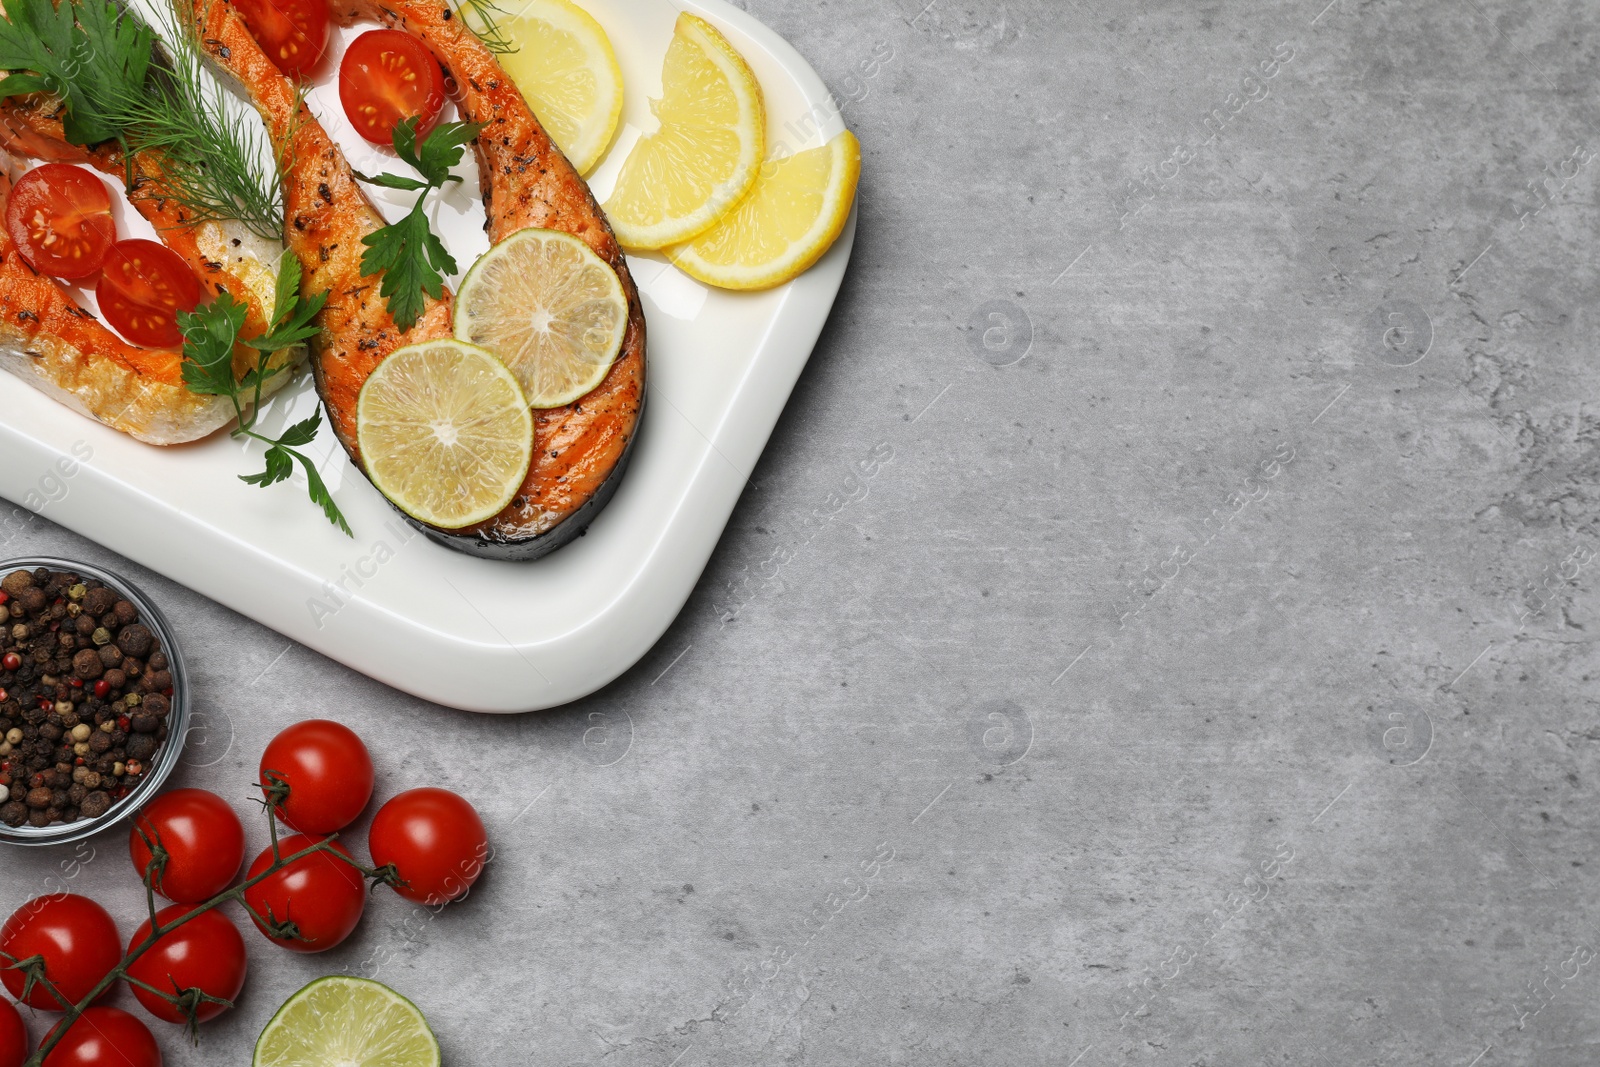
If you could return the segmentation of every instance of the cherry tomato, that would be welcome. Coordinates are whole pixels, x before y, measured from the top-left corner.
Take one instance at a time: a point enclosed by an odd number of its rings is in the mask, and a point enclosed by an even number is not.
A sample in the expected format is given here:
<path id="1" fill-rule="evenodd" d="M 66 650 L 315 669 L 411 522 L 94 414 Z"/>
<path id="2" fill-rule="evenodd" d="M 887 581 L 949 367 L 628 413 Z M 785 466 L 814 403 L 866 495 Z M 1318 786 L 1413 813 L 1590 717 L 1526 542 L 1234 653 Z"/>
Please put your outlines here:
<path id="1" fill-rule="evenodd" d="M 234 6 L 269 59 L 288 77 L 297 78 L 310 72 L 317 66 L 326 48 L 329 36 L 330 16 L 326 0 L 234 0 Z"/>
<path id="2" fill-rule="evenodd" d="M 239 818 L 223 799 L 211 792 L 197 789 L 176 789 L 155 799 L 136 817 L 129 841 L 133 864 L 142 879 L 151 860 L 151 850 L 145 839 L 160 843 L 169 855 L 166 865 L 155 881 L 156 892 L 177 903 L 202 903 L 226 889 L 238 873 L 245 857 L 245 837 Z"/>
<path id="3" fill-rule="evenodd" d="M 453 792 L 437 788 L 418 788 L 399 794 L 384 804 L 373 820 L 368 843 L 375 866 L 393 865 L 406 884 L 395 889 L 404 898 L 434 906 L 464 897 L 480 875 L 489 856 L 488 838 L 481 818 L 471 804 Z"/>
<path id="4" fill-rule="evenodd" d="M 302 833 L 327 835 L 339 831 L 359 817 L 371 798 L 375 778 L 373 765 L 366 747 L 352 730 L 335 721 L 314 719 L 294 724 L 277 735 L 267 746 L 260 764 L 260 782 L 264 787 L 280 783 L 288 787 L 288 796 L 278 807 L 278 816 L 287 826 Z"/>
<path id="5" fill-rule="evenodd" d="M 365 881 L 361 873 L 347 863 L 324 853 L 317 853 L 298 860 L 244 892 L 246 904 L 260 917 L 294 924 L 302 939 L 276 938 L 258 920 L 255 925 L 273 942 L 295 951 L 313 953 L 328 950 L 343 942 L 358 924 L 366 903 Z M 287 857 L 316 843 L 320 838 L 297 835 L 279 841 L 281 854 Z M 273 864 L 270 846 L 255 859 L 247 874 L 247 880 L 255 878 Z M 332 847 L 348 858 L 349 853 L 336 843 Z"/>
<path id="6" fill-rule="evenodd" d="M 162 1057 L 155 1039 L 144 1023 L 128 1012 L 113 1007 L 93 1006 L 71 1024 L 62 1040 L 43 1060 L 44 1067 L 162 1067 Z"/>
<path id="7" fill-rule="evenodd" d="M 152 347 L 173 347 L 183 343 L 176 317 L 178 311 L 192 311 L 203 295 L 198 281 L 185 260 L 159 242 L 143 239 L 127 239 L 111 246 L 95 293 L 101 313 L 114 328 L 132 343 Z"/>
<path id="8" fill-rule="evenodd" d="M 51 163 L 35 167 L 18 180 L 12 190 L 6 212 L 7 231 L 27 262 L 42 273 L 68 279 L 86 278 L 100 269 L 117 235 L 108 191 L 100 178 L 85 169 L 67 164 Z"/>
<path id="9" fill-rule="evenodd" d="M 418 116 L 418 140 L 435 126 L 445 99 L 445 83 L 439 63 L 421 42 L 404 31 L 381 29 L 364 32 L 348 46 L 340 66 L 339 93 L 345 114 L 362 138 L 385 147 L 391 145 L 393 129 L 404 119 Z"/>
<path id="10" fill-rule="evenodd" d="M 247 955 L 244 941 L 234 924 L 217 909 L 199 915 L 166 934 L 129 967 L 129 977 L 165 992 L 175 994 L 195 988 L 213 997 L 234 1001 L 244 986 L 247 970 Z M 134 984 L 133 995 L 156 1018 L 176 1024 L 187 1023 L 188 1016 L 182 1009 Z M 197 1022 L 209 1021 L 228 1009 L 223 1005 L 201 1000 L 194 1015 Z M 158 920 L 163 926 L 194 910 L 193 905 L 174 905 L 157 913 Z M 136 932 L 132 943 L 137 946 L 148 937 L 152 929 L 147 919 Z"/>
<path id="11" fill-rule="evenodd" d="M 73 1004 L 79 1003 L 122 959 L 122 944 L 113 919 L 98 903 L 76 894 L 57 894 L 33 899 L 14 912 L 0 929 L 0 950 L 21 961 L 38 955 L 44 959 L 45 977 Z M 22 995 L 26 977 L 22 971 L 8 967 L 0 970 L 0 979 L 12 996 L 40 1010 L 65 1011 L 64 1007 L 41 983 L 36 984 L 25 999 Z"/>
<path id="12" fill-rule="evenodd" d="M 9 1001 L 0 999 L 0 1067 L 22 1067 L 28 1057 L 30 1047 L 25 1026 L 20 1014 Z"/>

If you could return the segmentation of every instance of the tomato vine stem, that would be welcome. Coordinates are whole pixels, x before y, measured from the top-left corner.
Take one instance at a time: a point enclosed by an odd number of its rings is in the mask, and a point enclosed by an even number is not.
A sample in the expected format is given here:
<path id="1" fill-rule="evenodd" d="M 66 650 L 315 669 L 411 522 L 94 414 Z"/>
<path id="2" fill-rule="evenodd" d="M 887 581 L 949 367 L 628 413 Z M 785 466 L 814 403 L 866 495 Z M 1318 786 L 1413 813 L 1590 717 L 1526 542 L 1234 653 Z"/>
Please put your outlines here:
<path id="1" fill-rule="evenodd" d="M 128 968 L 150 950 L 161 938 L 203 914 L 231 901 L 237 902 L 251 918 L 276 936 L 304 940 L 291 921 L 279 921 L 273 916 L 262 917 L 245 900 L 245 892 L 303 859 L 324 852 L 362 873 L 362 878 L 393 885 L 391 868 L 375 869 L 361 864 L 333 844 L 339 836 L 334 833 L 285 857 L 281 851 L 276 817 L 286 790 L 281 797 L 269 787 L 267 801 L 263 802 L 272 843 L 272 863 L 256 875 L 196 906 L 165 925 L 159 924 L 155 885 L 164 869 L 169 852 L 162 846 L 158 830 L 153 842 L 135 815 L 135 828 L 153 855 L 142 876 L 151 930 L 146 938 L 129 948 L 119 964 L 105 975 L 80 1002 L 73 1005 L 48 977 L 42 955 L 19 959 L 0 950 L 1 969 L 22 970 L 27 976 L 23 996 L 40 984 L 63 1007 L 64 1015 L 23 1067 L 43 1067 L 44 1060 L 65 1036 L 70 1027 L 95 1001 L 118 981 L 125 981 L 156 995 L 182 1010 L 188 1018 L 187 1027 L 198 1041 L 198 1009 L 208 1003 L 232 1004 L 193 988 L 167 993 L 129 976 Z"/>

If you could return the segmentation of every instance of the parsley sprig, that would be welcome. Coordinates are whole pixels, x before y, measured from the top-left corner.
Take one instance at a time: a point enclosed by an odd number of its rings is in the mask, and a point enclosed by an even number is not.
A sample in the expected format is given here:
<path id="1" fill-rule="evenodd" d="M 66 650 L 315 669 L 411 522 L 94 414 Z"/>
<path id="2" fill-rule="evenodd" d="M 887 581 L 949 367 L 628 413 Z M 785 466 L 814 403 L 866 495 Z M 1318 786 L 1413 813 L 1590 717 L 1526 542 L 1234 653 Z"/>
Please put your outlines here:
<path id="1" fill-rule="evenodd" d="M 0 94 L 6 97 L 33 92 L 50 92 L 65 103 L 64 132 L 74 144 L 87 145 L 120 138 L 124 131 L 105 114 L 124 85 L 144 86 L 155 40 L 154 32 L 134 18 L 123 18 L 118 6 L 108 0 L 81 0 L 54 5 L 50 0 L 12 0 L 0 22 L 0 70 L 17 71 L 0 83 Z"/>
<path id="2" fill-rule="evenodd" d="M 461 177 L 449 173 L 462 159 L 464 148 L 482 128 L 479 123 L 449 122 L 440 124 L 418 144 L 416 116 L 397 124 L 391 137 L 396 154 L 422 175 L 422 180 L 390 173 L 355 176 L 366 183 L 399 190 L 421 191 L 407 216 L 362 238 L 366 248 L 359 267 L 363 277 L 383 272 L 380 293 L 386 300 L 388 310 L 400 331 L 409 330 L 424 310 L 424 293 L 437 300 L 443 296 L 443 277 L 457 272 L 457 263 L 430 228 L 424 209 L 427 193 Z"/>
<path id="3" fill-rule="evenodd" d="M 289 427 L 275 439 L 254 430 L 264 383 L 278 371 L 268 368 L 273 353 L 305 343 L 320 331 L 312 321 L 327 299 L 324 291 L 308 299 L 300 294 L 301 268 L 297 257 L 285 252 L 279 272 L 275 304 L 268 330 L 255 338 L 240 339 L 248 307 L 225 292 L 191 312 L 180 312 L 177 319 L 184 336 L 182 376 L 189 389 L 197 394 L 223 396 L 232 401 L 238 420 L 232 436 L 257 440 L 267 445 L 264 471 L 239 477 L 247 483 L 265 487 L 289 478 L 297 461 L 306 473 L 309 496 L 323 511 L 328 520 L 349 536 L 354 535 L 310 458 L 298 449 L 314 441 L 321 422 L 321 407 L 310 417 Z M 239 342 L 258 352 L 257 364 L 236 380 L 233 374 L 233 352 Z"/>

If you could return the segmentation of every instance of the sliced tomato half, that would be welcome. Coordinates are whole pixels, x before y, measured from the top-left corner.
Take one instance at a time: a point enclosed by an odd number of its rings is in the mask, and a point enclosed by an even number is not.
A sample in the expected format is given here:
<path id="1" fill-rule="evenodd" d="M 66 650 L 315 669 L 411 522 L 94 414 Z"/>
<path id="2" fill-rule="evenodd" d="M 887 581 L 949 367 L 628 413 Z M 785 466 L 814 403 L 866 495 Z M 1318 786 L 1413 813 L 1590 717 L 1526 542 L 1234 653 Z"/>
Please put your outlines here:
<path id="1" fill-rule="evenodd" d="M 100 311 L 109 324 L 131 343 L 151 347 L 176 347 L 183 342 L 177 322 L 177 312 L 194 310 L 202 296 L 201 285 L 185 260 L 159 242 L 143 239 L 128 239 L 111 246 L 95 293 Z"/>
<path id="2" fill-rule="evenodd" d="M 14 184 L 7 206 L 6 221 L 8 232 L 27 262 L 41 273 L 68 279 L 81 279 L 92 275 L 101 267 L 117 235 L 109 192 L 101 179 L 90 171 L 69 164 L 49 163 L 31 169 Z"/>
<path id="3" fill-rule="evenodd" d="M 346 116 L 364 140 L 389 147 L 394 129 L 404 119 L 418 117 L 418 141 L 435 127 L 445 99 L 445 82 L 439 63 L 422 43 L 404 31 L 381 29 L 361 33 L 348 47 L 340 66 L 339 93 Z"/>

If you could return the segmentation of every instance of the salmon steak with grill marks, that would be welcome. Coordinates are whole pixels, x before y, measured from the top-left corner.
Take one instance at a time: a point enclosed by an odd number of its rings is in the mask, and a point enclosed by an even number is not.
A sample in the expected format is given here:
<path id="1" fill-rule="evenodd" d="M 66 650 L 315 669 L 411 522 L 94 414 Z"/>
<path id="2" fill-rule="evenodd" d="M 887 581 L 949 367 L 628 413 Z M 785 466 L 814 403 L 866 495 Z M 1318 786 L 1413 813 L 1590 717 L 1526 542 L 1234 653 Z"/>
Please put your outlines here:
<path id="1" fill-rule="evenodd" d="M 334 18 L 345 23 L 364 18 L 411 34 L 427 48 L 450 76 L 461 117 L 482 126 L 474 142 L 491 246 L 530 226 L 560 231 L 580 239 L 617 273 L 630 311 L 620 352 L 599 386 L 566 407 L 534 410 L 534 455 L 523 484 L 510 505 L 490 520 L 461 530 L 441 530 L 408 518 L 432 539 L 455 549 L 494 559 L 536 559 L 579 535 L 616 489 L 637 435 L 645 399 L 645 328 L 642 305 L 619 244 L 587 185 L 555 145 L 497 59 L 446 4 L 389 0 L 379 4 L 334 0 Z M 240 82 L 262 116 L 276 150 L 284 155 L 285 244 L 302 262 L 304 290 L 328 292 L 310 357 L 317 387 L 338 438 L 355 465 L 363 465 L 355 431 L 360 388 L 383 358 L 404 345 L 452 336 L 452 296 L 426 300 L 422 314 L 408 331 L 398 329 L 379 292 L 380 275 L 361 275 L 362 239 L 385 225 L 385 220 L 360 187 L 342 152 L 305 105 L 296 88 L 269 60 L 227 0 L 195 0 L 198 36 L 210 58 Z"/>

